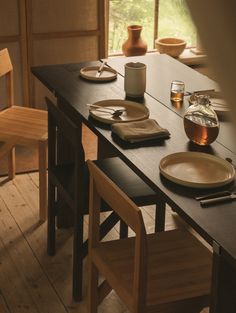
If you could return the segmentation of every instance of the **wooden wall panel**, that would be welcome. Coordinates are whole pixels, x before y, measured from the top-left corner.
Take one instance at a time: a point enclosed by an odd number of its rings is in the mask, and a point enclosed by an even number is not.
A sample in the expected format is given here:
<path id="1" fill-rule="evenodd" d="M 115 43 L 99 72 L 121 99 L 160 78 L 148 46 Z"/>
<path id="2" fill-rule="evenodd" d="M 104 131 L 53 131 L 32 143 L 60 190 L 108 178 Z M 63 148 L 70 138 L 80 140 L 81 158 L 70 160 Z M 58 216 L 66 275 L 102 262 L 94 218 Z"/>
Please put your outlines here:
<path id="1" fill-rule="evenodd" d="M 33 41 L 33 53 L 34 65 L 50 64 L 63 63 L 74 63 L 83 61 L 94 60 L 98 59 L 98 54 L 97 37 L 88 37 L 68 38 L 43 40 Z M 45 108 L 45 96 L 50 96 L 49 92 L 41 83 L 34 79 L 33 91 L 34 97 L 33 101 L 33 105 L 38 108 Z"/>
<path id="2" fill-rule="evenodd" d="M 45 88 L 34 79 L 30 73 L 30 66 L 60 63 L 72 63 L 98 59 L 104 56 L 104 0 L 43 0 L 39 1 L 33 0 L 26 0 L 27 8 L 28 53 L 29 63 L 29 80 L 31 81 L 30 92 L 31 104 L 36 107 L 42 107 L 46 93 Z"/>
<path id="3" fill-rule="evenodd" d="M 95 60 L 105 56 L 104 4 L 106 0 L 0 0 L 0 48 L 9 48 L 14 68 L 15 76 L 15 100 L 16 104 L 21 105 L 41 107 L 44 101 L 44 96 L 49 93 L 36 80 L 32 78 L 31 70 L 31 66 L 58 63 L 80 62 L 90 60 Z M 0 94 L 4 90 L 4 84 L 0 81 Z M 5 101 L 0 95 L 0 105 Z"/>
<path id="4" fill-rule="evenodd" d="M 67 31 L 86 30 L 93 30 L 98 28 L 97 9 L 97 1 L 91 0 L 42 0 L 40 1 L 31 1 L 32 19 L 32 29 L 33 33 L 63 32 Z"/>
<path id="5" fill-rule="evenodd" d="M 26 0 L 12 0 L 8 1 L 4 0 L 0 0 L 0 49 L 6 48 L 10 49 L 9 50 L 12 61 L 14 70 L 14 83 L 15 87 L 14 90 L 15 104 L 20 105 L 29 105 L 28 75 L 27 72 L 28 67 L 27 58 L 26 18 Z M 1 85 L 0 88 L 4 88 Z"/>
<path id="6" fill-rule="evenodd" d="M 39 40 L 33 42 L 33 53 L 34 65 L 65 63 L 72 63 L 90 60 L 96 60 L 98 57 L 98 51 L 97 38 L 90 36 L 88 37 L 66 38 L 57 39 Z"/>
<path id="7" fill-rule="evenodd" d="M 11 1 L 4 0 L 0 0 L 0 36 L 12 36 L 19 35 L 19 28 L 18 1 L 16 0 L 9 0 Z"/>
<path id="8" fill-rule="evenodd" d="M 51 99 L 55 104 L 57 101 L 53 94 L 38 80 L 35 78 L 33 78 L 34 86 L 34 101 L 33 106 L 40 109 L 47 109 L 45 101 L 45 97 L 47 97 Z"/>

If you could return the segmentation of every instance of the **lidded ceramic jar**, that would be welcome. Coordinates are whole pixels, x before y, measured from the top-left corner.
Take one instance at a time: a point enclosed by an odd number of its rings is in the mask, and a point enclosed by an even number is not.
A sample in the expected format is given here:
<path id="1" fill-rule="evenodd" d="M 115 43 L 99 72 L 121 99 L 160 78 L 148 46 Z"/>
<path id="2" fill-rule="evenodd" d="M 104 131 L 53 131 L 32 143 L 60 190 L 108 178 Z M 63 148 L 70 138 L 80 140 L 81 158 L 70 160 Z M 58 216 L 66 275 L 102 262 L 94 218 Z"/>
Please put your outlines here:
<path id="1" fill-rule="evenodd" d="M 215 141 L 219 133 L 219 123 L 217 115 L 211 107 L 210 103 L 209 96 L 203 95 L 195 95 L 195 102 L 187 110 L 184 116 L 184 126 L 186 134 L 190 140 L 199 145 L 208 145 Z"/>

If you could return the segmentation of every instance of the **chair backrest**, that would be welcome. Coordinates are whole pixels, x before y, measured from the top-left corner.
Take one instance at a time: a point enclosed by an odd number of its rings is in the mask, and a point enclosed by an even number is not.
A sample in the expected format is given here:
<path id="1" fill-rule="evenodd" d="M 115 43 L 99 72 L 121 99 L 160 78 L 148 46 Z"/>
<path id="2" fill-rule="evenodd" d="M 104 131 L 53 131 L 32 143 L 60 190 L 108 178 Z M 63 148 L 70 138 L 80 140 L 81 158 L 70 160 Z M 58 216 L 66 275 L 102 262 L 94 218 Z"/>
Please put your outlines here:
<path id="1" fill-rule="evenodd" d="M 51 162 L 55 165 L 56 161 L 56 157 L 57 133 L 57 129 L 67 141 L 71 144 L 73 148 L 74 158 L 77 160 L 84 160 L 84 151 L 83 147 L 81 143 L 81 128 L 76 125 L 65 115 L 63 111 L 60 110 L 58 106 L 53 103 L 49 98 L 45 97 L 46 102 L 48 110 L 48 137 L 49 155 L 48 160 L 49 158 L 49 166 Z"/>
<path id="2" fill-rule="evenodd" d="M 135 242 L 134 263 L 133 298 L 133 305 L 137 305 L 143 307 L 145 302 L 146 294 L 147 261 L 147 251 L 146 232 L 141 211 L 127 196 L 125 193 L 99 169 L 94 162 L 88 160 L 87 162 L 90 174 L 90 192 L 89 215 L 89 244 L 91 248 L 96 248 L 99 244 L 99 218 L 100 202 L 102 198 L 136 234 Z"/>
<path id="3" fill-rule="evenodd" d="M 74 166 L 74 182 L 73 186 L 75 203 L 82 199 L 79 195 L 84 193 L 84 189 L 86 184 L 85 161 L 85 155 L 83 147 L 81 141 L 81 127 L 76 125 L 65 115 L 63 111 L 48 98 L 45 98 L 48 109 L 48 175 L 50 176 L 54 170 L 57 165 L 61 165 L 69 163 Z M 60 153 L 58 150 L 58 140 L 62 140 L 60 139 L 64 137 L 65 143 L 64 149 L 68 149 L 67 157 L 65 161 L 61 159 L 58 160 L 58 156 Z M 67 142 L 71 143 L 67 146 Z M 69 200 L 73 202 L 74 204 L 74 200 Z"/>
<path id="4" fill-rule="evenodd" d="M 14 104 L 14 100 L 13 81 L 13 68 L 10 57 L 7 49 L 6 48 L 0 51 L 0 77 L 5 76 L 6 76 L 6 87 L 7 103 L 8 108 Z"/>

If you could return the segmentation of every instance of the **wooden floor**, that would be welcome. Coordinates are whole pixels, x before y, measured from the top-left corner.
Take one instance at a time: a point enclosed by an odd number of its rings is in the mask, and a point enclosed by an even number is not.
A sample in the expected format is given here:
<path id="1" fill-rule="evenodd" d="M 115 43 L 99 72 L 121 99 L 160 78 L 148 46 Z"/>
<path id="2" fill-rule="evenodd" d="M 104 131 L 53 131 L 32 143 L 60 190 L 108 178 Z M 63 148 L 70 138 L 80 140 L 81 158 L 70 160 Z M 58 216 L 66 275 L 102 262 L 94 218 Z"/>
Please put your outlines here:
<path id="1" fill-rule="evenodd" d="M 63 230 L 58 230 L 57 249 L 57 255 L 53 257 L 46 256 L 46 223 L 40 224 L 38 220 L 38 173 L 31 174 L 17 175 L 14 181 L 8 181 L 2 177 L 0 180 L 0 221 L 1 225 L 0 230 L 0 313 L 63 313 L 67 312 L 72 313 L 82 313 L 87 312 L 86 301 L 86 274 L 84 281 L 84 301 L 78 304 L 72 301 L 71 296 L 72 244 L 72 233 L 71 229 Z M 110 313 L 126 313 L 128 312 L 115 293 L 113 291 L 99 308 L 99 312 Z M 153 207 L 143 208 L 143 213 L 148 232 L 152 232 L 154 227 L 153 211 Z M 185 226 L 175 214 L 168 210 L 166 226 L 166 229 Z M 95 152 L 95 142 L 93 138 L 87 150 L 87 155 L 92 156 Z M 112 233 L 107 237 L 115 238 L 119 235 L 115 228 Z M 87 232 L 87 218 L 84 225 Z M 84 265 L 84 271 L 86 272 L 86 259 Z M 207 313 L 207 309 L 202 312 Z M 86 132 L 85 136 L 89 136 Z"/>

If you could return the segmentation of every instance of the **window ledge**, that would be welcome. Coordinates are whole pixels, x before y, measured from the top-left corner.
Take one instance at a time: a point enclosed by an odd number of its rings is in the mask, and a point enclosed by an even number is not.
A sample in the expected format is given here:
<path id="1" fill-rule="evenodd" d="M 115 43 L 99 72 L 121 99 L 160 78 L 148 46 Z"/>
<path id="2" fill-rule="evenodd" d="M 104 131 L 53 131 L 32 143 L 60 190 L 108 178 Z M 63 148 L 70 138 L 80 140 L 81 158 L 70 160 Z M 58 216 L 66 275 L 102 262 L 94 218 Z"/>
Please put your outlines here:
<path id="1" fill-rule="evenodd" d="M 196 49 L 192 48 L 186 48 L 184 51 L 177 59 L 178 60 L 183 63 L 187 65 L 203 65 L 207 63 L 207 55 L 199 53 L 197 50 L 196 53 L 192 52 Z"/>
<path id="2" fill-rule="evenodd" d="M 186 48 L 183 52 L 177 59 L 179 61 L 185 64 L 190 66 L 195 65 L 205 65 L 207 62 L 207 56 L 204 54 L 200 54 L 199 52 L 195 53 L 191 51 L 195 49 L 196 48 Z M 121 52 L 120 53 L 116 53 L 112 54 L 109 55 L 109 58 L 112 58 L 124 56 Z M 151 53 L 159 53 L 154 49 L 147 52 L 148 54 Z"/>

